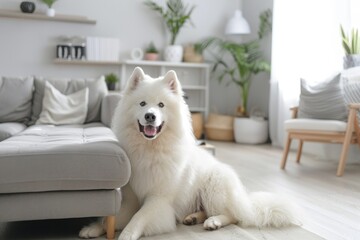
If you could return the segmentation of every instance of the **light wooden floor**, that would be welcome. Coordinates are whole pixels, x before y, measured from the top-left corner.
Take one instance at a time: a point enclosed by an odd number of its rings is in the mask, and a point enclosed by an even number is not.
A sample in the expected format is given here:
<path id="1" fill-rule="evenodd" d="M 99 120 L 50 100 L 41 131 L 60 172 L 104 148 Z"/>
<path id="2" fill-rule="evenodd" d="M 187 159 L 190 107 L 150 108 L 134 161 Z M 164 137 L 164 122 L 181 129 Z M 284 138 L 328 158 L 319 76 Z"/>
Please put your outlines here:
<path id="1" fill-rule="evenodd" d="M 215 142 L 211 142 L 216 148 L 216 155 L 218 159 L 233 166 L 239 174 L 245 186 L 251 191 L 269 191 L 285 195 L 296 201 L 301 208 L 303 213 L 303 228 L 304 228 L 326 239 L 353 239 L 351 240 L 360 239 L 360 164 L 347 164 L 344 176 L 340 178 L 335 176 L 337 167 L 337 163 L 327 162 L 315 160 L 315 156 L 303 155 L 300 165 L 295 163 L 295 152 L 290 153 L 285 171 L 280 170 L 280 161 L 282 154 L 282 149 L 275 148 L 270 145 L 242 145 L 234 143 Z"/>
<path id="2" fill-rule="evenodd" d="M 301 207 L 303 214 L 303 228 L 325 239 L 334 240 L 351 240 L 360 239 L 360 165 L 348 165 L 342 178 L 335 177 L 337 163 L 316 161 L 314 157 L 304 155 L 300 165 L 295 163 L 295 153 L 290 153 L 286 171 L 282 171 L 279 166 L 282 153 L 282 149 L 274 148 L 269 145 L 243 145 L 225 142 L 211 142 L 216 148 L 216 155 L 218 159 L 233 166 L 236 170 L 249 191 L 269 191 L 285 195 L 297 203 Z M 239 239 L 298 240 L 319 239 L 298 227 L 290 229 L 266 229 L 262 230 L 252 229 L 242 230 L 234 225 L 230 225 L 218 232 L 208 232 L 203 230 L 201 226 L 188 227 L 180 226 L 176 232 L 170 235 L 156 236 L 147 239 L 174 239 L 178 240 L 189 239 L 219 239 L 218 235 L 222 236 L 221 239 Z M 27 239 L 76 240 L 79 229 L 89 223 L 88 219 L 68 219 L 63 220 L 52 220 L 29 222 L 21 222 L 7 225 L 0 223 L 0 239 L 24 239 L 24 235 Z M 249 237 L 244 237 L 245 232 Z M 243 236 L 238 238 L 236 234 Z M 103 235 L 100 239 L 105 239 Z"/>

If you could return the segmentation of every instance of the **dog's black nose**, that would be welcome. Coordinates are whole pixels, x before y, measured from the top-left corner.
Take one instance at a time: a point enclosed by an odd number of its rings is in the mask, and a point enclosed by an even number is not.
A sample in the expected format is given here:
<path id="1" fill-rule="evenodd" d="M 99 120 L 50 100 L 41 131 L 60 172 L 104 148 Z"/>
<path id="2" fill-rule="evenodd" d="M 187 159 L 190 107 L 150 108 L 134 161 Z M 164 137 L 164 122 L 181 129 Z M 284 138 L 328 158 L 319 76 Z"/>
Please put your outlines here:
<path id="1" fill-rule="evenodd" d="M 145 120 L 148 122 L 154 122 L 156 120 L 156 116 L 152 113 L 146 113 L 145 116 Z"/>

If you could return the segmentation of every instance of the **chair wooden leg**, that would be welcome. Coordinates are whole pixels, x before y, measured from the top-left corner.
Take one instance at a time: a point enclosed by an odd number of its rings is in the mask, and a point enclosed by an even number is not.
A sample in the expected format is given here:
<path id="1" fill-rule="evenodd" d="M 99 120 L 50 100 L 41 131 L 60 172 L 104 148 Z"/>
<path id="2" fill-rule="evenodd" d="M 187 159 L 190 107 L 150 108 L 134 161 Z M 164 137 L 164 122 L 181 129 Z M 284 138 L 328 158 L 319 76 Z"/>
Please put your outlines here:
<path id="1" fill-rule="evenodd" d="M 303 140 L 299 140 L 299 144 L 297 153 L 296 162 L 299 163 L 300 163 L 300 159 L 302 154 L 303 142 Z"/>
<path id="2" fill-rule="evenodd" d="M 348 152 L 349 147 L 353 133 L 354 125 L 355 113 L 356 115 L 355 111 L 350 111 L 349 115 L 348 120 L 345 137 L 344 137 L 342 150 L 338 166 L 337 173 L 336 175 L 339 177 L 343 175 L 347 158 Z"/>
<path id="3" fill-rule="evenodd" d="M 116 238 L 115 237 L 115 216 L 108 216 L 106 219 L 106 226 L 107 238 L 108 240 Z"/>
<path id="4" fill-rule="evenodd" d="M 288 155 L 289 152 L 292 139 L 290 138 L 290 134 L 288 134 L 284 150 L 283 155 L 283 157 L 281 163 L 281 169 L 285 169 L 285 167 Z"/>

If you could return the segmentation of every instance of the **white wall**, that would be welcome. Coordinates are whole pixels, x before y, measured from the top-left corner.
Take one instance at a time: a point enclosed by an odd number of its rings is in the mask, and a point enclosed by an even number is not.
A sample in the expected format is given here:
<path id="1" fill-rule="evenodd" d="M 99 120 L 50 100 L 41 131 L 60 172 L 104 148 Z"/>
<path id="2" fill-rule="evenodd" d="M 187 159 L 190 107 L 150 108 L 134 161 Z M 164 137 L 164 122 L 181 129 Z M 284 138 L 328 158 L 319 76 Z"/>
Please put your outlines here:
<path id="1" fill-rule="evenodd" d="M 121 39 L 121 59 L 129 58 L 130 51 L 136 47 L 144 48 L 150 41 L 154 41 L 155 45 L 161 49 L 168 43 L 166 32 L 161 20 L 154 12 L 144 5 L 142 0 L 108 0 L 104 1 L 96 0 L 59 0 L 53 5 L 58 14 L 82 15 L 98 21 L 96 25 L 14 19 L 0 18 L 0 75 L 15 76 L 32 74 L 36 75 L 66 77 L 92 77 L 111 72 L 120 72 L 120 68 L 113 66 L 100 66 L 58 65 L 52 63 L 55 56 L 55 46 L 57 42 L 57 37 L 61 35 L 69 35 L 115 37 Z M 209 36 L 215 36 L 224 37 L 223 32 L 226 21 L 233 13 L 235 8 L 239 5 L 237 0 L 220 1 L 216 0 L 186 0 L 184 1 L 197 6 L 192 15 L 192 20 L 195 26 L 188 26 L 181 30 L 177 43 L 184 44 L 200 40 Z M 240 98 L 237 89 L 232 86 L 219 85 L 216 79 L 211 79 L 210 110 L 215 110 L 221 113 L 233 114 Z M 267 112 L 269 85 L 268 74 L 262 74 L 255 78 L 252 89 L 253 94 L 250 98 L 250 105 L 259 106 L 263 111 Z M 252 37 L 257 29 L 259 12 L 267 8 L 272 8 L 272 0 L 267 1 L 255 0 L 245 0 L 243 4 L 244 14 L 254 31 L 247 39 Z M 21 0 L 0 0 L 0 9 L 11 9 L 20 11 L 19 7 Z M 270 39 L 267 39 L 264 47 L 266 58 L 270 60 Z M 45 11 L 45 6 L 34 0 L 36 4 L 36 12 Z M 163 4 L 166 0 L 159 0 Z"/>

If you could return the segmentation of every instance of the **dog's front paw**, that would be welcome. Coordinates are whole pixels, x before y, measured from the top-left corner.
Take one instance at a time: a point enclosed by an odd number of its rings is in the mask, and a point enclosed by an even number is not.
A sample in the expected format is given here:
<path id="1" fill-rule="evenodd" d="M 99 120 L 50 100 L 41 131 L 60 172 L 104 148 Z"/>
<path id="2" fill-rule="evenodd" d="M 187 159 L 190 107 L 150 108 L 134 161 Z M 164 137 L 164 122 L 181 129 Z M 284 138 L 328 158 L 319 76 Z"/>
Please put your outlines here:
<path id="1" fill-rule="evenodd" d="M 219 229 L 222 225 L 221 226 L 221 221 L 220 221 L 215 217 L 211 217 L 207 219 L 204 223 L 204 228 L 207 230 L 214 230 Z"/>
<path id="2" fill-rule="evenodd" d="M 118 239 L 119 240 L 136 240 L 139 238 L 134 233 L 129 231 L 123 230 L 120 235 Z"/>
<path id="3" fill-rule="evenodd" d="M 98 237 L 104 234 L 105 232 L 103 227 L 102 224 L 98 223 L 94 223 L 90 225 L 89 226 L 83 227 L 79 233 L 79 237 L 88 239 L 89 238 L 93 238 Z"/>
<path id="4" fill-rule="evenodd" d="M 183 220 L 183 224 L 186 225 L 193 225 L 197 224 L 197 218 L 193 216 L 188 216 Z"/>

